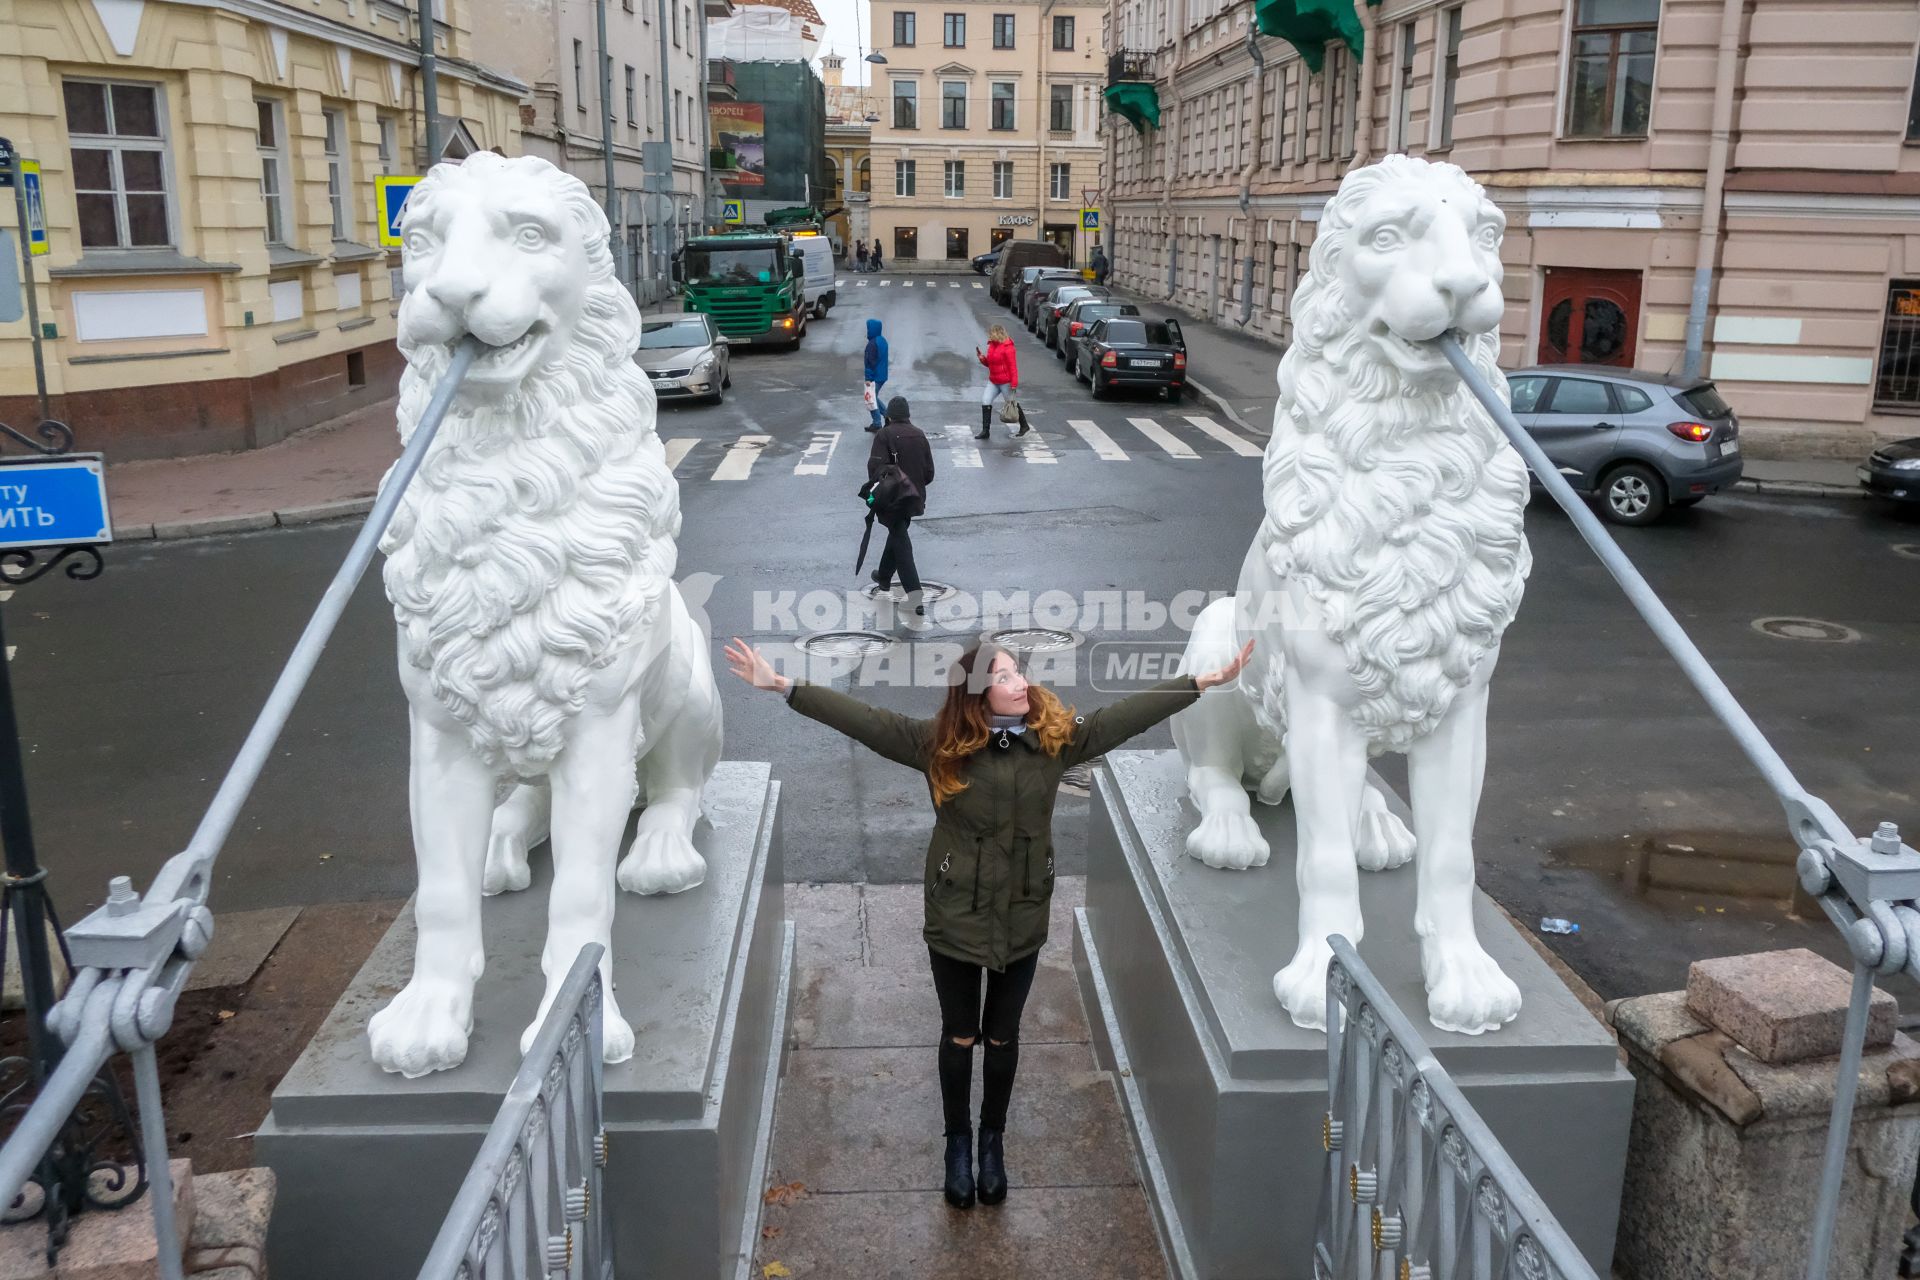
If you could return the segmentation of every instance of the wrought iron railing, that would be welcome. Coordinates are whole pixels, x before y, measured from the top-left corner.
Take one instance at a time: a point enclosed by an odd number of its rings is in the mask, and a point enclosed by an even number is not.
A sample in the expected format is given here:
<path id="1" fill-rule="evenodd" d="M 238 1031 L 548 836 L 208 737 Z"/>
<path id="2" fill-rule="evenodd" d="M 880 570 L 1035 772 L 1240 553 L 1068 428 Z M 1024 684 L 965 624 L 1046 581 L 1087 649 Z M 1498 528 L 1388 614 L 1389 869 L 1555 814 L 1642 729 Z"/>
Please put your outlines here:
<path id="1" fill-rule="evenodd" d="M 1407 1280 L 1598 1280 L 1591 1267 L 1420 1036 L 1346 939 L 1335 936 L 1327 981 L 1329 1106 L 1322 1133 L 1327 1156 L 1315 1238 L 1315 1280 L 1368 1280 L 1385 1275 Z"/>
<path id="2" fill-rule="evenodd" d="M 520 1280 L 564 1276 L 572 1280 L 605 1280 L 613 1274 L 609 1224 L 602 1187 L 608 1145 L 603 1122 L 601 945 L 583 946 L 540 1026 L 419 1273 L 419 1280 Z"/>
<path id="3" fill-rule="evenodd" d="M 126 1052 L 131 1058 L 162 1280 L 182 1280 L 155 1045 L 170 1027 L 178 996 L 213 935 L 213 917 L 205 905 L 216 860 L 400 501 L 438 430 L 449 404 L 483 345 L 468 337 L 456 347 L 450 365 L 361 530 L 314 612 L 186 848 L 168 859 L 143 899 L 125 876 L 113 879 L 106 903 L 66 932 L 74 979 L 48 1018 L 48 1026 L 66 1045 L 65 1055 L 0 1150 L 0 1206 L 16 1201 L 61 1129 L 113 1052 Z"/>
<path id="4" fill-rule="evenodd" d="M 1152 67 L 1152 54 L 1144 52 L 1122 50 L 1111 54 L 1108 61 L 1108 73 L 1107 80 L 1109 84 L 1127 81 L 1149 81 L 1153 80 Z"/>
<path id="5" fill-rule="evenodd" d="M 1894 823 L 1880 822 L 1871 836 L 1857 836 L 1827 803 L 1806 790 L 1636 567 L 1510 412 L 1506 402 L 1475 368 L 1454 335 L 1448 334 L 1433 341 L 1623 590 L 1627 598 L 1769 786 L 1785 810 L 1790 834 L 1800 851 L 1797 867 L 1800 882 L 1841 933 L 1854 960 L 1854 980 L 1838 1065 L 1835 1105 L 1830 1121 L 1806 1271 L 1807 1280 L 1824 1280 L 1827 1274 L 1874 978 L 1902 972 L 1920 980 L 1920 854 L 1905 846 Z"/>

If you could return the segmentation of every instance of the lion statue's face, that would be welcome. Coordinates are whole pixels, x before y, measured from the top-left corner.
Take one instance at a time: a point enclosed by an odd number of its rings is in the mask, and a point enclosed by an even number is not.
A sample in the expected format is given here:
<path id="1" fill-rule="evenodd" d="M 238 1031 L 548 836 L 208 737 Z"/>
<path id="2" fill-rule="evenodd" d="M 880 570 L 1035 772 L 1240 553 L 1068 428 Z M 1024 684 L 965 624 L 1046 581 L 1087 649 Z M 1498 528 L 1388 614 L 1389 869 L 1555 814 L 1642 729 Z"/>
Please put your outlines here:
<path id="1" fill-rule="evenodd" d="M 1444 357 L 1423 343 L 1450 330 L 1473 336 L 1497 329 L 1504 307 L 1499 251 L 1506 219 L 1476 184 L 1455 166 L 1388 156 L 1381 164 L 1349 174 L 1323 216 L 1321 236 L 1333 229 L 1339 242 L 1329 267 L 1357 331 L 1357 340 L 1408 378 L 1418 382 L 1449 370 Z"/>
<path id="2" fill-rule="evenodd" d="M 534 156 L 508 159 L 481 152 L 459 166 L 440 165 L 410 196 L 401 223 L 406 294 L 398 318 L 398 343 L 410 362 L 434 371 L 443 366 L 456 342 L 470 333 L 492 348 L 476 361 L 463 387 L 462 400 L 482 402 L 511 396 L 545 367 L 562 359 L 575 338 L 596 264 L 595 235 L 603 245 L 608 224 L 582 182 Z"/>

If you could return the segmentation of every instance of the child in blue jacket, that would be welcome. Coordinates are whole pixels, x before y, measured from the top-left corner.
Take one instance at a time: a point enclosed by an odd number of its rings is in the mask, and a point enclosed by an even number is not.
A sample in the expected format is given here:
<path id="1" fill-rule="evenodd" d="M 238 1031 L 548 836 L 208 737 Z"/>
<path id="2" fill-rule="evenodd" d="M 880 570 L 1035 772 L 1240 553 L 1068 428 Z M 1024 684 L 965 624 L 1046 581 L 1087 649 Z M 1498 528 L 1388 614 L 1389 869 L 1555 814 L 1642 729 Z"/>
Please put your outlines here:
<path id="1" fill-rule="evenodd" d="M 864 351 L 864 380 L 875 385 L 875 406 L 871 412 L 871 423 L 866 429 L 870 432 L 877 432 L 884 423 L 884 416 L 879 406 L 885 403 L 883 393 L 889 372 L 889 354 L 888 343 L 882 333 L 882 322 L 876 318 L 869 318 L 866 323 L 868 339 Z"/>

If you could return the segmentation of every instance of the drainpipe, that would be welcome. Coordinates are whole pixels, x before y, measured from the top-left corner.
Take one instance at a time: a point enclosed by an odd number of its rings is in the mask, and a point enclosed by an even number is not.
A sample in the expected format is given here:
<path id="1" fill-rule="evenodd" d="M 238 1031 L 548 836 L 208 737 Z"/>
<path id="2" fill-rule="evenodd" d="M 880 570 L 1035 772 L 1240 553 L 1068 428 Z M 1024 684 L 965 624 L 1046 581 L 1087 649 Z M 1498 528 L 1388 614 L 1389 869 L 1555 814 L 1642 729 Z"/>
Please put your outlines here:
<path id="1" fill-rule="evenodd" d="M 1246 43 L 1254 66 L 1254 86 L 1252 122 L 1252 158 L 1242 177 L 1237 204 L 1244 215 L 1250 213 L 1250 193 L 1252 184 L 1265 165 L 1264 114 L 1263 110 L 1265 61 L 1260 46 L 1257 25 L 1250 21 Z M 1252 232 L 1252 221 L 1250 216 L 1247 252 L 1243 266 L 1241 309 L 1238 324 L 1243 328 L 1250 322 L 1253 310 L 1254 238 Z"/>
<path id="2" fill-rule="evenodd" d="M 1162 176 L 1163 188 L 1161 206 L 1161 224 L 1168 229 L 1169 256 L 1167 286 L 1167 296 L 1170 301 L 1176 292 L 1179 239 L 1171 215 L 1171 206 L 1174 182 L 1180 166 L 1177 138 L 1168 140 L 1166 146 L 1168 161 Z M 1168 101 L 1175 111 L 1182 111 L 1177 88 L 1178 76 L 1184 48 L 1185 0 L 1168 0 L 1168 14 L 1170 47 L 1168 67 Z"/>
<path id="3" fill-rule="evenodd" d="M 657 30 L 659 55 L 661 120 L 661 142 L 655 150 L 656 190 L 661 197 L 656 207 L 661 211 L 653 223 L 655 241 L 650 261 L 649 293 L 667 279 L 673 248 L 672 193 L 674 177 L 674 120 L 671 109 L 671 56 L 669 52 L 670 0 L 657 0 Z"/>
<path id="4" fill-rule="evenodd" d="M 610 228 L 610 251 L 612 255 L 616 280 L 633 291 L 623 250 L 622 221 L 618 210 L 619 196 L 616 184 L 614 151 L 615 115 L 612 94 L 612 58 L 608 41 L 606 0 L 596 0 L 596 15 L 601 74 L 599 80 L 604 115 L 603 146 L 604 177 L 606 190 L 605 205 Z"/>
<path id="5" fill-rule="evenodd" d="M 1716 64 L 1710 145 L 1693 282 L 1686 327 L 1682 372 L 1688 378 L 1698 377 L 1702 370 L 1706 322 L 1723 213 L 1725 176 L 1730 152 L 1741 24 L 1744 17 L 1745 0 L 1724 0 Z"/>
<path id="6" fill-rule="evenodd" d="M 419 63 L 426 147 L 426 171 L 439 161 L 441 143 L 437 107 L 437 64 L 435 48 L 435 31 L 433 0 L 419 0 L 419 19 L 421 31 L 421 49 Z"/>
<path id="7" fill-rule="evenodd" d="M 1047 164 L 1047 141 L 1050 124 L 1050 105 L 1046 74 L 1047 51 L 1051 38 L 1048 21 L 1055 0 L 1047 0 L 1041 7 L 1036 42 L 1036 103 L 1035 114 L 1037 149 L 1037 203 L 1036 207 L 1038 238 L 1045 239 L 1047 203 L 1050 196 L 1050 180 Z"/>
<path id="8" fill-rule="evenodd" d="M 1356 107 L 1355 154 L 1350 168 L 1356 169 L 1370 163 L 1375 94 L 1373 59 L 1375 54 L 1377 29 L 1371 9 L 1366 0 L 1355 0 L 1355 7 L 1363 29 L 1363 42 L 1359 65 L 1359 87 Z"/>

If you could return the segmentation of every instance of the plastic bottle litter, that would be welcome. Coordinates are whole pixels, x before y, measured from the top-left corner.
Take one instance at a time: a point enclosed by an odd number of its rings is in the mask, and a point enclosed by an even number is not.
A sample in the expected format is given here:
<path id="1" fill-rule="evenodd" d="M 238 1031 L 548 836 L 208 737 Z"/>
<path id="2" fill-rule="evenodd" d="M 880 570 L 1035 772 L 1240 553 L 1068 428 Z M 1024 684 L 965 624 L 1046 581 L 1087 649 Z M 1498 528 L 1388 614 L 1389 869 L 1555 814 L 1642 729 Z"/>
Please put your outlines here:
<path id="1" fill-rule="evenodd" d="M 1579 924 L 1563 918 L 1549 917 L 1540 921 L 1539 929 L 1543 933 L 1566 935 L 1576 934 L 1580 932 Z"/>

